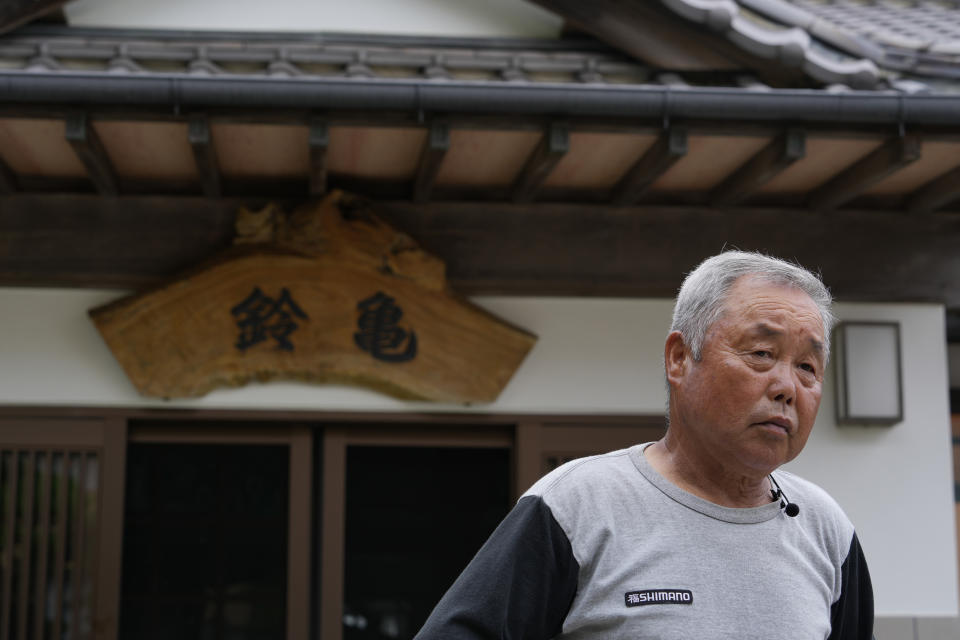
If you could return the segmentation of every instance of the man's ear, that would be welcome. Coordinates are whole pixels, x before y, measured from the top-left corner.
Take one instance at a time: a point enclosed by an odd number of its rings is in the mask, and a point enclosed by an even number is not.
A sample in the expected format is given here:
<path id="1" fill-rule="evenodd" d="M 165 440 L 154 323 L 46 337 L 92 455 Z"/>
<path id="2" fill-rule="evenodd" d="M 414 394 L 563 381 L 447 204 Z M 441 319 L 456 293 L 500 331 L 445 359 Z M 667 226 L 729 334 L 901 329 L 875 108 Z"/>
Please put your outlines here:
<path id="1" fill-rule="evenodd" d="M 681 379 L 687 371 L 688 359 L 690 354 L 680 331 L 672 331 L 668 336 L 666 340 L 664 357 L 665 367 L 665 374 L 668 382 L 673 385 Z"/>

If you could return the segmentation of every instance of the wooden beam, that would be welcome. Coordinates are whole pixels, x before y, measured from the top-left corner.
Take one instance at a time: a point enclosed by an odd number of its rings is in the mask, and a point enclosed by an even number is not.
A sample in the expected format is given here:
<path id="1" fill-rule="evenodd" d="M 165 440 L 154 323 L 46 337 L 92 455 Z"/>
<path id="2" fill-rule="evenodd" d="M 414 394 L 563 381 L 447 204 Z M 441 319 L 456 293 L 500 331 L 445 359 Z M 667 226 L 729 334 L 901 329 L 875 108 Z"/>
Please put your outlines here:
<path id="1" fill-rule="evenodd" d="M 709 206 L 636 206 L 432 202 L 418 205 L 400 200 L 375 204 L 374 212 L 410 235 L 425 249 L 445 261 L 452 289 L 464 294 L 652 296 L 673 297 L 684 274 L 706 257 L 730 245 L 789 257 L 821 272 L 839 300 L 938 301 L 960 309 L 960 251 L 960 229 L 951 215 L 906 216 L 900 211 L 847 209 L 842 215 L 814 213 L 804 208 L 729 207 L 720 215 Z M 13 195 L 3 196 L 0 237 L 0 286 L 75 286 L 136 288 L 156 284 L 232 245 L 235 211 L 242 205 L 252 206 L 263 200 L 219 199 L 165 196 L 102 198 L 92 195 Z"/>
<path id="2" fill-rule="evenodd" d="M 51 12 L 55 11 L 67 0 L 4 0 L 0 5 L 0 34 L 9 31 L 18 26 Z"/>
<path id="3" fill-rule="evenodd" d="M 221 177 L 209 123 L 205 116 L 191 116 L 188 125 L 188 140 L 193 151 L 204 195 L 214 198 L 221 196 Z"/>
<path id="4" fill-rule="evenodd" d="M 420 156 L 419 164 L 413 188 L 413 200 L 418 203 L 425 202 L 430 198 L 436 178 L 443 160 L 449 150 L 450 144 L 449 126 L 445 123 L 433 122 L 430 127 L 427 139 Z"/>
<path id="5" fill-rule="evenodd" d="M 308 138 L 310 167 L 309 172 L 309 191 L 311 196 L 321 196 L 327 192 L 327 154 L 330 138 L 327 120 L 315 119 L 311 121 Z"/>
<path id="6" fill-rule="evenodd" d="M 906 207 L 908 211 L 915 214 L 932 212 L 946 205 L 960 197 L 960 165 L 937 177 L 918 188 L 907 197 Z"/>
<path id="7" fill-rule="evenodd" d="M 655 143 L 643 154 L 625 174 L 613 189 L 612 200 L 615 205 L 627 205 L 636 203 L 652 184 L 681 158 L 687 154 L 687 132 L 685 128 L 669 127 L 662 131 Z"/>
<path id="8" fill-rule="evenodd" d="M 106 151 L 95 130 L 90 124 L 87 114 L 71 114 L 65 120 L 65 136 L 79 159 L 84 166 L 89 178 L 94 185 L 98 193 L 105 196 L 115 196 L 119 194 L 116 175 Z"/>
<path id="9" fill-rule="evenodd" d="M 734 172 L 713 190 L 710 198 L 713 205 L 732 205 L 743 201 L 784 170 L 805 155 L 805 132 L 798 129 L 789 129 L 777 137 Z"/>
<path id="10" fill-rule="evenodd" d="M 569 149 L 569 127 L 565 124 L 553 122 L 549 125 L 538 145 L 528 158 L 526 163 L 513 185 L 511 192 L 511 199 L 518 203 L 532 201 L 544 181 L 562 157 Z"/>
<path id="11" fill-rule="evenodd" d="M 36 195 L 16 194 L 2 198 L 0 221 L 0 271 L 9 283 L 19 282 L 39 284 L 59 282 L 66 286 L 92 284 L 106 277 L 122 288 L 134 287 L 183 270 L 230 246 L 234 235 L 235 213 L 246 202 L 239 200 L 216 200 L 199 197 L 162 196 L 103 198 L 93 195 Z M 37 218 L 32 223 L 27 217 L 32 210 Z"/>
<path id="12" fill-rule="evenodd" d="M 683 277 L 702 260 L 721 251 L 725 245 L 786 256 L 820 272 L 839 300 L 886 301 L 940 301 L 948 307 L 960 307 L 960 251 L 960 230 L 952 216 L 909 217 L 898 211 L 847 210 L 841 215 L 811 213 L 807 209 L 729 208 L 720 216 L 713 207 L 645 206 L 629 207 L 547 204 L 439 203 L 424 205 L 387 203 L 381 215 L 411 235 L 422 247 L 445 260 L 451 287 L 465 294 L 514 295 L 590 295 L 674 297 Z"/>
<path id="13" fill-rule="evenodd" d="M 18 191 L 18 184 L 17 177 L 7 164 L 0 157 L 0 194 L 11 194 Z"/>
<path id="14" fill-rule="evenodd" d="M 832 178 L 828 182 L 811 193 L 807 200 L 809 208 L 819 211 L 828 211 L 838 207 L 866 191 L 869 187 L 920 158 L 921 152 L 921 142 L 919 136 L 909 135 L 890 139 L 872 152 Z"/>

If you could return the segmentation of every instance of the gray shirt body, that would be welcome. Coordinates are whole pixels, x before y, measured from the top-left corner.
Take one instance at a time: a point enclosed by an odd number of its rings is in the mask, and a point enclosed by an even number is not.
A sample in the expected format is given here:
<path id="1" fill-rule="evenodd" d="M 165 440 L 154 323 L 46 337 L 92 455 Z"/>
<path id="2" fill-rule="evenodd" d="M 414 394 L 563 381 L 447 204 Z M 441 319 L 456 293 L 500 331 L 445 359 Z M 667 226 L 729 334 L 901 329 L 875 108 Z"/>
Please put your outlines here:
<path id="1" fill-rule="evenodd" d="M 544 476 L 525 494 L 431 614 L 416 640 L 551 640 L 687 640 L 691 639 L 768 640 L 868 640 L 872 637 L 873 603 L 869 575 L 852 524 L 833 500 L 820 488 L 786 471 L 773 473 L 786 495 L 801 508 L 797 517 L 788 517 L 777 500 L 756 508 L 730 508 L 713 504 L 676 487 L 654 470 L 643 455 L 644 444 L 632 448 L 572 461 Z"/>
<path id="2" fill-rule="evenodd" d="M 784 492 L 802 508 L 797 518 L 786 517 L 776 501 L 756 508 L 730 508 L 716 505 L 682 490 L 658 474 L 643 456 L 643 444 L 633 448 L 571 462 L 542 478 L 525 495 L 541 497 L 569 539 L 580 569 L 579 588 L 564 622 L 561 639 L 577 640 L 589 638 L 655 638 L 665 640 L 703 638 L 822 640 L 829 636 L 831 607 L 841 596 L 841 570 L 855 530 L 836 503 L 816 486 L 784 471 L 775 473 Z"/>

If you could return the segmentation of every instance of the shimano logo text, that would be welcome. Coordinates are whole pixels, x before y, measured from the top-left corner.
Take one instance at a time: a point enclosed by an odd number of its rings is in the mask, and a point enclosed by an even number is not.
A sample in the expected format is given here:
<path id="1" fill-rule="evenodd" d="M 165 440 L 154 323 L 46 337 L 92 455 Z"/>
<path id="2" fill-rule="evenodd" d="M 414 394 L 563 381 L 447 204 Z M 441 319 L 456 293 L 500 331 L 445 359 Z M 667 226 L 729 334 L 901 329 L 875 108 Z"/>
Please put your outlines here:
<path id="1" fill-rule="evenodd" d="M 692 604 L 693 600 L 692 592 L 689 590 L 675 589 L 653 589 L 649 590 L 634 591 L 625 593 L 625 602 L 628 607 L 652 605 L 665 604 L 680 604 L 687 605 Z"/>

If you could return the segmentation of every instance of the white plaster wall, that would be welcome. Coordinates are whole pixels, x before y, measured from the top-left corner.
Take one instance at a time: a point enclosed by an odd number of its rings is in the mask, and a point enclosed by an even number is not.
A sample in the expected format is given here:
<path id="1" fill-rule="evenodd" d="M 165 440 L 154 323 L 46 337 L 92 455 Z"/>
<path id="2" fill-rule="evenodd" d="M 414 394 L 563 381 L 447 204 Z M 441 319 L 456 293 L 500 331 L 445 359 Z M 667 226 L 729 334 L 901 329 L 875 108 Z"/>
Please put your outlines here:
<path id="1" fill-rule="evenodd" d="M 668 300 L 480 297 L 475 302 L 498 315 L 539 335 L 538 343 L 495 404 L 470 408 L 403 403 L 359 389 L 289 383 L 256 384 L 240 389 L 218 391 L 198 400 L 166 402 L 138 397 L 85 314 L 88 309 L 123 295 L 121 291 L 0 289 L 0 405 L 141 406 L 208 408 L 398 411 L 406 410 L 561 413 L 660 413 L 663 409 L 662 347 L 673 303 Z M 841 319 L 897 320 L 901 323 L 904 382 L 905 421 L 893 427 L 836 427 L 834 416 L 833 372 L 829 373 L 818 421 L 805 451 L 789 468 L 824 486 L 843 506 L 857 527 L 873 573 L 878 614 L 886 616 L 955 616 L 957 612 L 957 566 L 950 448 L 946 345 L 944 341 L 944 310 L 938 305 L 840 304 L 836 310 Z"/>
<path id="2" fill-rule="evenodd" d="M 65 5 L 64 9 L 70 26 L 154 29 L 255 31 L 337 32 L 477 37 L 557 37 L 563 23 L 559 17 L 523 0 L 353 0 L 349 2 L 338 0 L 274 0 L 270 2 L 258 0 L 77 0 Z"/>
<path id="3" fill-rule="evenodd" d="M 402 402 L 367 390 L 338 386 L 315 386 L 294 382 L 255 383 L 244 388 L 219 390 L 198 399 L 168 401 L 139 397 L 86 315 L 86 310 L 124 295 L 124 291 L 0 289 L 0 404 L 41 404 L 83 406 L 147 406 L 160 407 L 393 411 L 417 410 L 470 411 L 466 406 Z M 539 335 L 538 343 L 495 404 L 477 407 L 472 410 L 509 412 L 658 413 L 663 411 L 662 374 L 658 366 L 640 366 L 636 363 L 656 363 L 662 360 L 661 334 L 669 320 L 672 302 L 663 300 L 604 300 L 588 304 L 575 299 L 477 298 L 479 305 Z"/>

